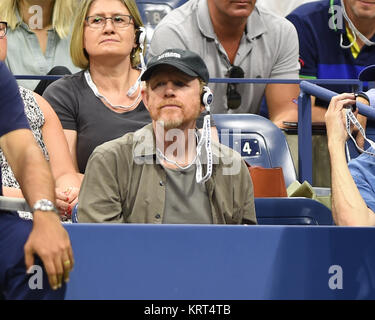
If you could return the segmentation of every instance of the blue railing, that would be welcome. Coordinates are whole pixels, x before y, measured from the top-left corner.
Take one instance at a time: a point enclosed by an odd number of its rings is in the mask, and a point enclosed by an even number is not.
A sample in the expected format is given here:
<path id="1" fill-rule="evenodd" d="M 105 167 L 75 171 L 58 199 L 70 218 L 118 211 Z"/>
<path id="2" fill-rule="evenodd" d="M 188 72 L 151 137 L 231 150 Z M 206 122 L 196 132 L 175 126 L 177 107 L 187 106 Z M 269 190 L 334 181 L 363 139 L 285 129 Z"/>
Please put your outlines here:
<path id="1" fill-rule="evenodd" d="M 297 84 L 307 80 L 302 79 L 281 79 L 259 78 L 210 78 L 208 82 L 217 83 L 258 83 L 273 84 L 271 83 L 278 84 Z M 334 84 L 339 85 L 357 85 L 361 91 L 362 85 L 362 81 L 355 79 L 309 79 L 308 81 L 312 83 L 324 85 L 330 85 Z"/>
<path id="2" fill-rule="evenodd" d="M 307 181 L 312 183 L 312 137 L 311 126 L 305 125 L 311 122 L 311 95 L 315 96 L 324 101 L 329 102 L 333 96 L 337 95 L 337 93 L 321 87 L 307 81 L 302 81 L 300 84 L 300 93 L 298 103 L 298 149 L 299 181 Z M 371 119 L 375 120 L 375 109 L 361 103 L 356 102 L 356 105 L 360 114 L 364 115 Z"/>
<path id="3" fill-rule="evenodd" d="M 280 79 L 258 78 L 210 78 L 209 82 L 214 83 L 251 83 L 255 84 L 259 83 L 268 84 L 300 84 L 301 90 L 298 101 L 298 172 L 299 182 L 307 181 L 312 185 L 312 148 L 311 103 L 310 95 L 316 96 L 325 101 L 329 101 L 336 93 L 316 85 L 347 85 L 356 86 L 358 91 L 362 90 L 363 84 L 359 79 L 313 79 L 309 80 L 299 79 Z M 16 79 L 33 80 L 55 80 L 62 77 L 61 75 L 31 76 L 33 75 L 15 75 Z M 359 104 L 359 112 L 372 118 L 375 119 L 375 112 L 363 104 Z"/>
<path id="4" fill-rule="evenodd" d="M 272 83 L 287 84 L 297 84 L 307 80 L 301 79 L 280 79 L 258 78 L 210 78 L 208 82 L 217 83 L 263 83 L 268 84 Z M 326 85 L 332 84 L 341 85 L 357 85 L 361 91 L 362 86 L 362 82 L 356 79 L 310 79 L 309 82 L 317 84 Z M 15 78 L 21 80 L 55 80 L 64 76 L 62 75 L 15 75 Z"/>
<path id="5" fill-rule="evenodd" d="M 62 75 L 46 75 L 42 76 L 32 75 L 15 75 L 15 78 L 19 80 L 56 80 L 62 77 L 64 76 Z"/>

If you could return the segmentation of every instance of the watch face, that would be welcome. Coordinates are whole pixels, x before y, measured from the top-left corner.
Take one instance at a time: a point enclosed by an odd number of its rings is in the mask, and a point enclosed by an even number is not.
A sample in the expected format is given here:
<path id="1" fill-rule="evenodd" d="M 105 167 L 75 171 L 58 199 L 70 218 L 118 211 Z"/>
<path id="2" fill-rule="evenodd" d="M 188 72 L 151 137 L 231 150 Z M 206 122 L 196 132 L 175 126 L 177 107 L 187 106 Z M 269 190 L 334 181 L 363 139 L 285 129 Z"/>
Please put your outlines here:
<path id="1" fill-rule="evenodd" d="M 38 211 L 36 210 L 45 211 L 57 211 L 53 203 L 49 200 L 45 199 L 41 199 L 36 202 L 33 208 L 33 211 Z"/>
<path id="2" fill-rule="evenodd" d="M 51 208 L 51 206 L 47 203 L 45 203 L 41 205 L 41 209 L 44 210 L 50 210 Z"/>

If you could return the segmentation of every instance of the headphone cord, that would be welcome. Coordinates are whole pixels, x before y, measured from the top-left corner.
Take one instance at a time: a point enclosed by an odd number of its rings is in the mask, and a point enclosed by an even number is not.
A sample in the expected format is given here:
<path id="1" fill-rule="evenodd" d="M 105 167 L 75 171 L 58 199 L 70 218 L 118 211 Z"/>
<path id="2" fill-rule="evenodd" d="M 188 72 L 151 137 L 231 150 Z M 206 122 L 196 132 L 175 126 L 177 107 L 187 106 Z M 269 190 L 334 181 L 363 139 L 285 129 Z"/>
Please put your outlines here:
<path id="1" fill-rule="evenodd" d="M 196 174 L 196 183 L 203 183 L 207 181 L 211 177 L 212 173 L 212 165 L 213 163 L 212 158 L 211 137 L 210 116 L 209 114 L 204 117 L 204 123 L 201 137 L 199 139 L 197 134 L 195 131 L 196 139 L 200 141 L 198 141 L 196 149 L 196 154 L 192 162 L 185 166 L 180 166 L 176 161 L 168 159 L 159 148 L 156 149 L 157 155 L 159 158 L 178 167 L 179 169 L 184 170 L 189 169 L 192 165 L 196 163 L 197 167 Z M 206 175 L 202 177 L 203 168 L 201 159 L 202 157 L 202 152 L 203 146 L 206 150 L 207 158 L 207 170 Z"/>
<path id="2" fill-rule="evenodd" d="M 346 111 L 346 130 L 349 136 L 352 140 L 354 143 L 356 147 L 361 153 L 365 153 L 371 155 L 371 156 L 375 156 L 375 154 L 369 151 L 363 149 L 359 147 L 351 132 L 351 124 L 352 122 L 354 126 L 358 128 L 359 132 L 370 145 L 372 147 L 375 149 L 375 143 L 366 137 L 366 135 L 365 131 L 353 113 L 351 108 L 347 108 Z M 348 150 L 347 152 L 347 157 L 348 155 Z"/>
<path id="3" fill-rule="evenodd" d="M 84 72 L 84 74 L 85 78 L 88 85 L 95 95 L 97 97 L 104 100 L 104 101 L 112 107 L 116 109 L 126 110 L 130 109 L 135 106 L 138 102 L 140 97 L 141 97 L 141 91 L 140 89 L 138 95 L 135 100 L 132 104 L 127 106 L 119 105 L 113 105 L 104 95 L 100 94 L 100 93 L 97 88 L 91 77 L 91 75 L 88 69 Z"/>

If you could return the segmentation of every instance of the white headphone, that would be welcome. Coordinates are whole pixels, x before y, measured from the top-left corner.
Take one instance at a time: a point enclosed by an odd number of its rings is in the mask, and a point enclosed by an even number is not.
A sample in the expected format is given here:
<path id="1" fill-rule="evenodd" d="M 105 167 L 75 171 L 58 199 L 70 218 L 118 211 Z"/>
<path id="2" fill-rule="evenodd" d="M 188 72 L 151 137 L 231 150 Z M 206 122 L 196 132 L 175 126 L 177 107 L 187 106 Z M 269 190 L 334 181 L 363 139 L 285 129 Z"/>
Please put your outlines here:
<path id="1" fill-rule="evenodd" d="M 140 28 L 139 26 L 138 33 L 138 38 L 137 42 L 141 47 L 141 48 L 143 52 L 143 48 L 146 37 L 146 30 L 142 25 Z"/>
<path id="2" fill-rule="evenodd" d="M 203 88 L 203 92 L 201 97 L 201 101 L 202 103 L 205 107 L 206 111 L 210 112 L 210 107 L 212 103 L 213 99 L 213 94 L 209 87 L 208 86 L 204 86 Z"/>
<path id="3" fill-rule="evenodd" d="M 140 54 L 141 64 L 141 72 L 137 80 L 133 86 L 129 88 L 128 93 L 127 91 L 127 96 L 130 97 L 135 93 L 139 86 L 141 81 L 141 78 L 146 68 L 143 55 L 144 51 L 144 44 L 146 37 L 146 32 L 145 28 L 141 26 L 141 27 L 138 28 L 137 33 L 137 43 L 139 46 L 141 50 Z"/>

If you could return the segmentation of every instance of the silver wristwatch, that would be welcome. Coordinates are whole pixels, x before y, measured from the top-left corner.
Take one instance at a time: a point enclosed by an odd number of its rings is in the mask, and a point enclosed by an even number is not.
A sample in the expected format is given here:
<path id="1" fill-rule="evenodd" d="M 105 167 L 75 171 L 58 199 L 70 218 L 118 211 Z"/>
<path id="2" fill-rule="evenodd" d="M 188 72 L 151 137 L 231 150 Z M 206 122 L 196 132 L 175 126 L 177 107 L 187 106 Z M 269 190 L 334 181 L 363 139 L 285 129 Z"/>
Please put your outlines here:
<path id="1" fill-rule="evenodd" d="M 47 199 L 41 199 L 37 201 L 36 201 L 32 209 L 32 213 L 34 213 L 36 211 L 43 211 L 47 212 L 49 211 L 53 211 L 58 214 L 58 211 L 52 201 L 51 201 Z"/>

